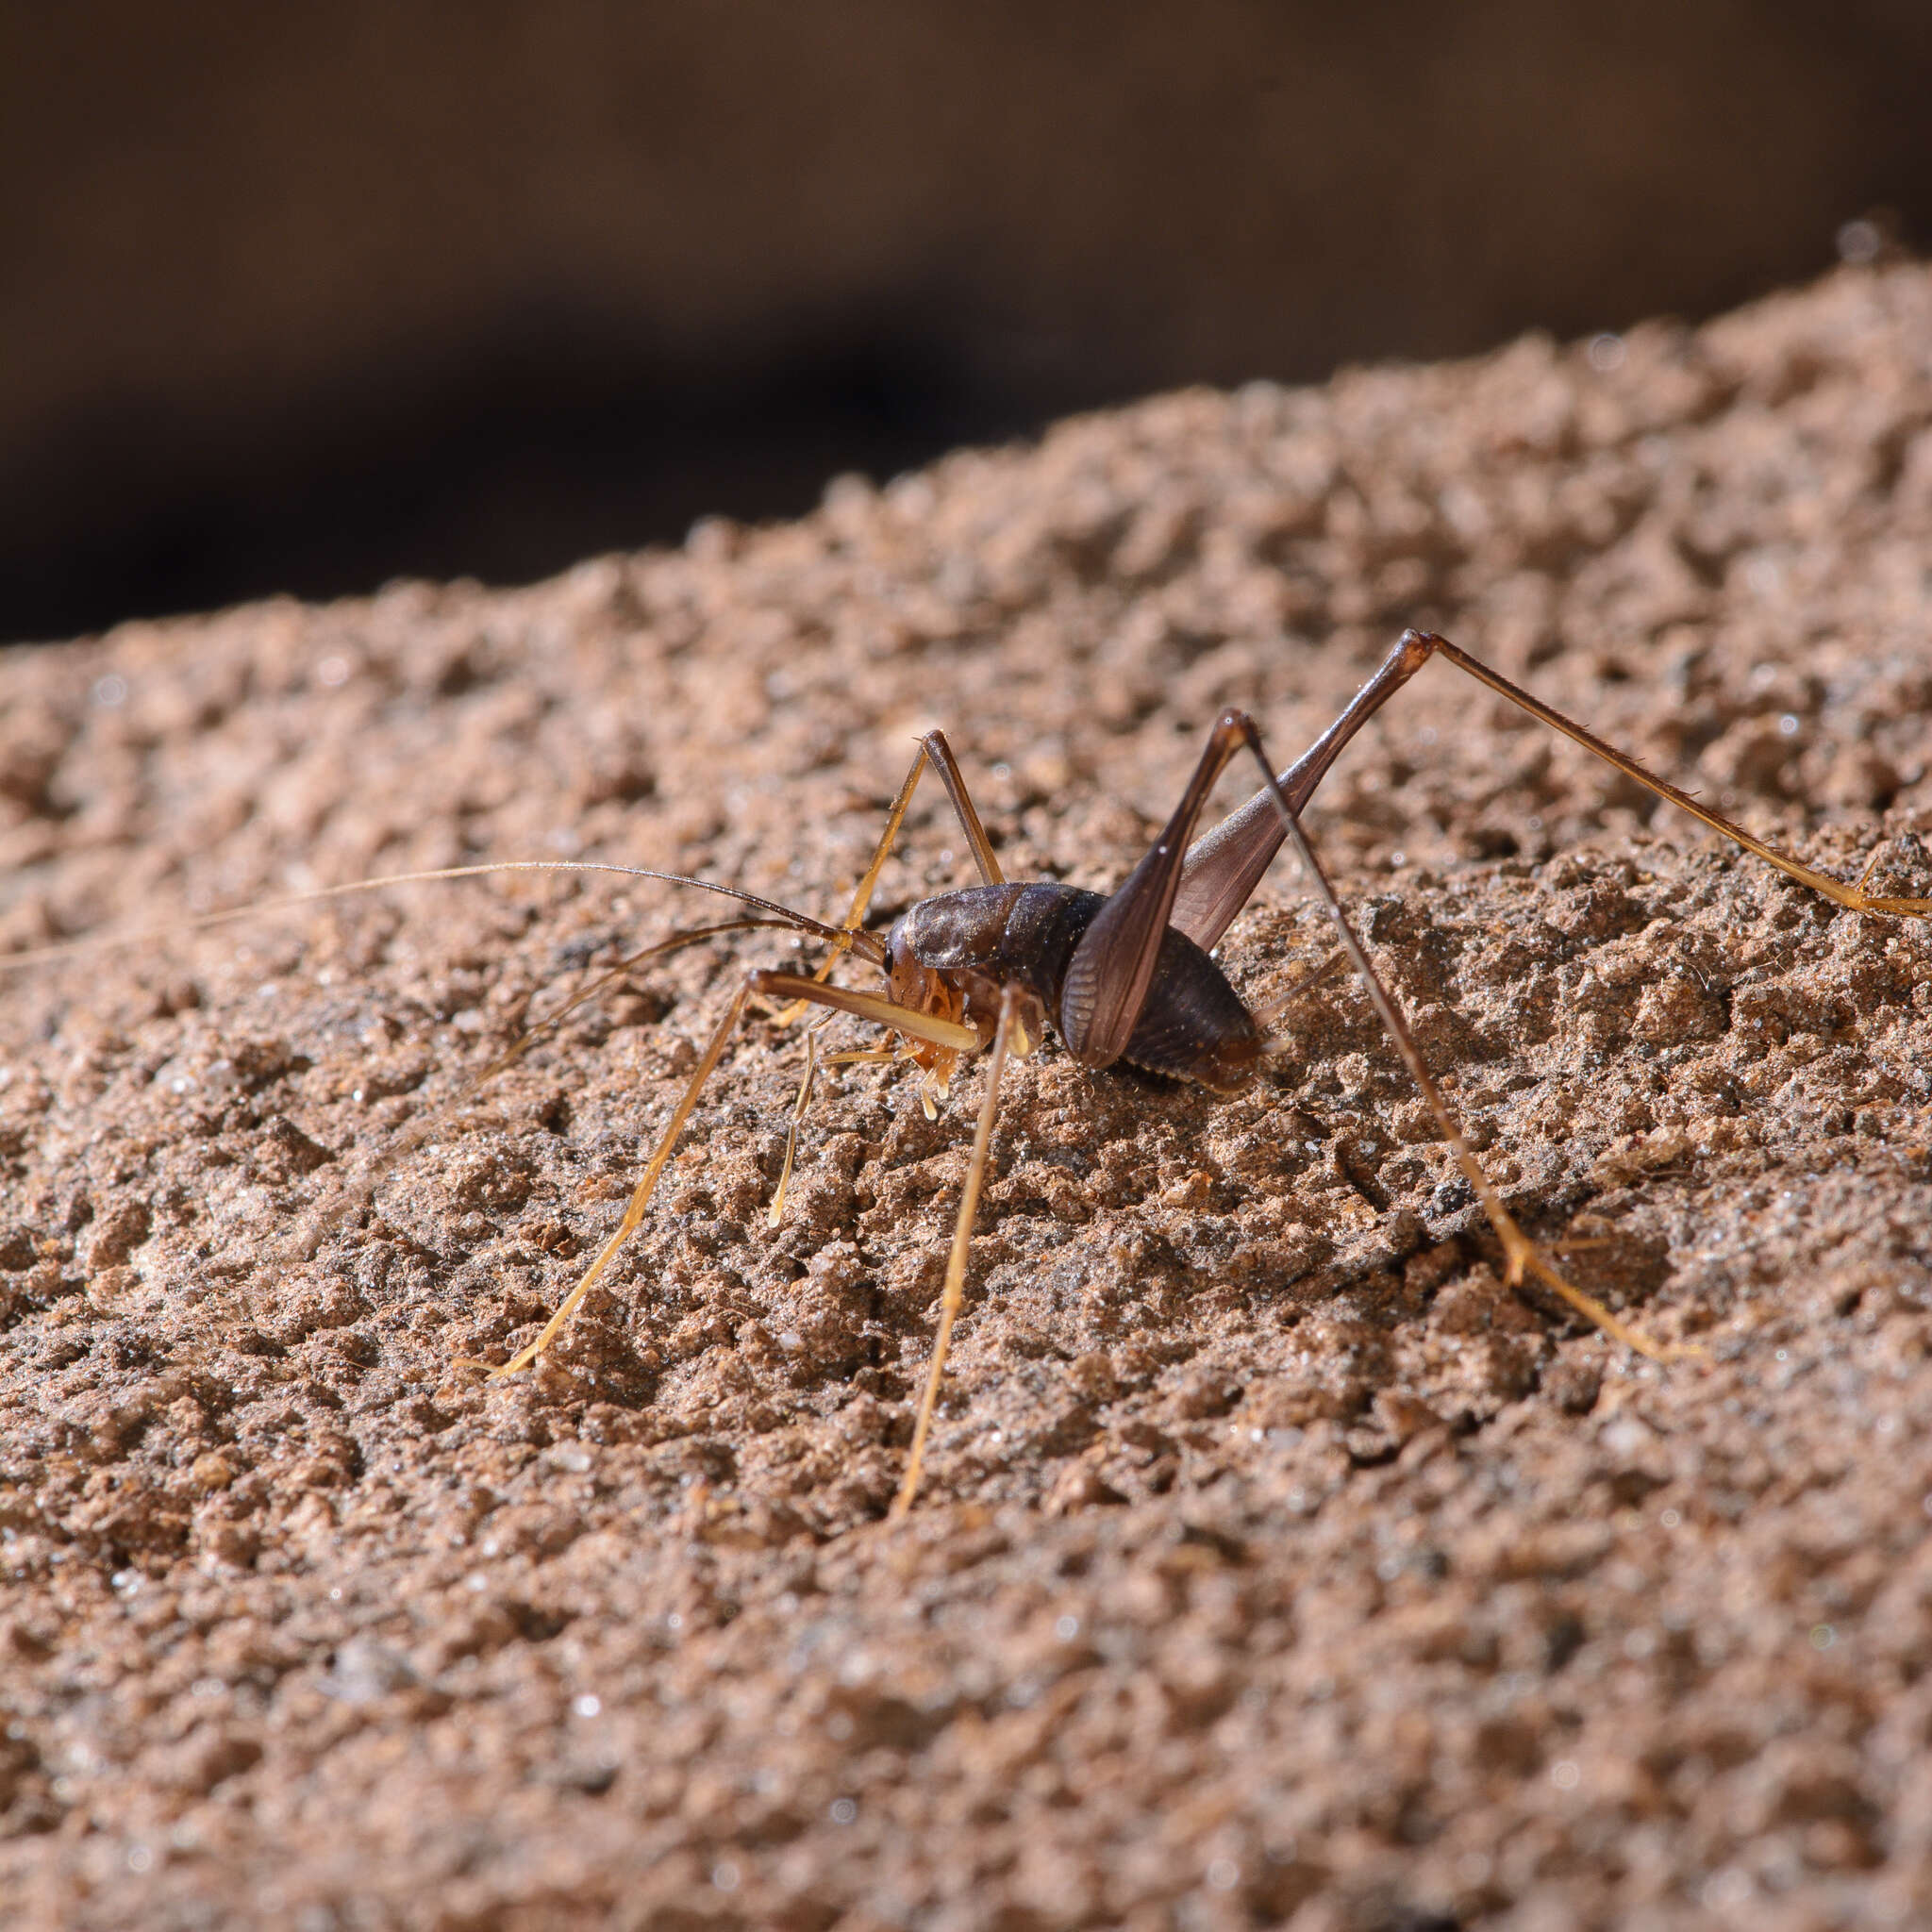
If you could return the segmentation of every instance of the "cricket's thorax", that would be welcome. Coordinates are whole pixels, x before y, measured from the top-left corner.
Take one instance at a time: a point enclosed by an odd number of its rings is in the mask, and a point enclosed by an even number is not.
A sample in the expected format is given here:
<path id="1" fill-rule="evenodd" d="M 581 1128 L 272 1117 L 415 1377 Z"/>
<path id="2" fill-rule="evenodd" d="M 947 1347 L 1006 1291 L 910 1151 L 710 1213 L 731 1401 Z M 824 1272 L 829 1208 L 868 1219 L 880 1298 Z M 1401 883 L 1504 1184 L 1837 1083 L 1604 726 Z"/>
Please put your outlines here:
<path id="1" fill-rule="evenodd" d="M 1015 981 L 1034 991 L 1055 1024 L 1060 1024 L 1063 986 L 1074 952 L 1106 900 L 1103 894 L 1053 882 L 977 886 L 917 903 L 893 924 L 888 939 L 894 998 L 924 1007 L 941 985 L 958 991 L 974 1015 L 991 1014 L 1002 985 Z M 1253 1019 L 1212 958 L 1184 935 L 1171 928 L 1164 934 L 1146 1004 L 1122 1058 L 1139 1067 L 1222 1091 L 1237 1090 L 1254 1077 L 1262 1041 Z"/>

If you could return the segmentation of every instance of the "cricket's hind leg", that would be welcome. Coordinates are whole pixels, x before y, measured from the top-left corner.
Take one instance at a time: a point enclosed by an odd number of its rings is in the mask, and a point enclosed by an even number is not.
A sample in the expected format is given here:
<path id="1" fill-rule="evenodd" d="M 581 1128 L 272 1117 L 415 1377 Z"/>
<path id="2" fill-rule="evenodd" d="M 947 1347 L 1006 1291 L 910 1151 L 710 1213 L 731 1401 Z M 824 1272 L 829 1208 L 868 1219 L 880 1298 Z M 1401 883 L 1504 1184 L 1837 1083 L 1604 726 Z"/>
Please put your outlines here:
<path id="1" fill-rule="evenodd" d="M 1435 1118 L 1461 1173 L 1477 1198 L 1504 1251 L 1507 1284 L 1518 1291 L 1531 1275 L 1608 1336 L 1641 1355 L 1660 1360 L 1703 1353 L 1693 1345 L 1655 1343 L 1625 1324 L 1599 1301 L 1569 1282 L 1521 1228 L 1482 1167 L 1423 1058 L 1406 1018 L 1375 969 L 1339 900 L 1278 781 L 1274 777 L 1252 723 L 1241 717 L 1246 741 L 1268 775 L 1265 796 L 1272 800 L 1287 841 L 1300 860 L 1337 929 L 1341 941 L 1385 1028 Z"/>
<path id="2" fill-rule="evenodd" d="M 1444 658 L 1534 717 L 1588 750 L 1640 785 L 1671 803 L 1790 877 L 1848 910 L 1902 917 L 1932 918 L 1932 898 L 1873 895 L 1863 889 L 1873 866 L 1853 885 L 1807 866 L 1781 849 L 1758 838 L 1596 736 L 1582 724 L 1547 706 L 1483 662 L 1437 634 L 1409 632 L 1402 641 Z"/>
<path id="3" fill-rule="evenodd" d="M 1346 742 L 1433 657 L 1440 656 L 1542 723 L 1592 753 L 1620 773 L 1797 881 L 1848 910 L 1901 917 L 1932 918 L 1932 898 L 1870 894 L 1863 877 L 1854 885 L 1819 872 L 1713 809 L 1437 633 L 1407 630 L 1342 712 L 1301 759 L 1190 847 L 1170 923 L 1206 948 L 1211 948 L 1247 900 L 1287 835 L 1274 802 L 1277 791 L 1291 814 L 1301 811 Z"/>

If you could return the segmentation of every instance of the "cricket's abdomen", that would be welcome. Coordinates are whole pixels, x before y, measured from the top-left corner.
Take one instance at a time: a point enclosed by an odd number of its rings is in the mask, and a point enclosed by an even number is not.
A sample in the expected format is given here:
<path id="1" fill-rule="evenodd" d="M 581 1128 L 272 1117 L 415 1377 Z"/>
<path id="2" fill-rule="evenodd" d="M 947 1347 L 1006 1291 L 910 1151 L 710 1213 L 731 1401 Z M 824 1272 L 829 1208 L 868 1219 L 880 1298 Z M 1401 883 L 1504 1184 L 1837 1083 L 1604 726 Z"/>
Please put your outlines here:
<path id="1" fill-rule="evenodd" d="M 936 896 L 911 907 L 892 927 L 887 942 L 893 958 L 908 958 L 925 970 L 971 983 L 1019 982 L 1035 992 L 1057 1025 L 1060 1024 L 1063 985 L 1074 950 L 1107 899 L 1100 893 L 1050 881 L 975 887 Z M 1137 1067 L 1225 1091 L 1240 1088 L 1254 1077 L 1262 1040 L 1250 1013 L 1213 960 L 1183 934 L 1170 928 L 1164 934 L 1145 1005 L 1122 1058 Z"/>

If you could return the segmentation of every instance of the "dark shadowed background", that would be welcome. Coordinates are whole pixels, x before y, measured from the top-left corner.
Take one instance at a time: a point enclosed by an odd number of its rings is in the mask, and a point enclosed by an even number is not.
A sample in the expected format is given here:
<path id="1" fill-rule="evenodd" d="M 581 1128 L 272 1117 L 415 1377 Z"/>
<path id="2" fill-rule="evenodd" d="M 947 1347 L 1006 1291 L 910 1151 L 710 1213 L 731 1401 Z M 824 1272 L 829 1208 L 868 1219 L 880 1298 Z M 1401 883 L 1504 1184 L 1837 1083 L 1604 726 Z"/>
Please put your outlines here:
<path id="1" fill-rule="evenodd" d="M 528 579 L 591 551 L 673 536 L 707 511 L 755 519 L 800 510 L 841 470 L 891 474 L 958 441 L 1022 432 L 1066 409 L 1191 381 L 1319 377 L 1343 360 L 1474 351 L 1531 325 L 1577 335 L 1665 311 L 1697 317 L 1932 226 L 1932 13 L 1912 0 L 1644 0 L 1610 10 L 1502 0 L 1462 5 L 908 6 L 901 0 L 758 0 L 622 8 L 574 0 L 443 8 L 351 0 L 314 9 L 111 4 L 9 10 L 0 25 L 0 639 L 58 635 L 279 589 L 322 596 L 406 574 Z"/>

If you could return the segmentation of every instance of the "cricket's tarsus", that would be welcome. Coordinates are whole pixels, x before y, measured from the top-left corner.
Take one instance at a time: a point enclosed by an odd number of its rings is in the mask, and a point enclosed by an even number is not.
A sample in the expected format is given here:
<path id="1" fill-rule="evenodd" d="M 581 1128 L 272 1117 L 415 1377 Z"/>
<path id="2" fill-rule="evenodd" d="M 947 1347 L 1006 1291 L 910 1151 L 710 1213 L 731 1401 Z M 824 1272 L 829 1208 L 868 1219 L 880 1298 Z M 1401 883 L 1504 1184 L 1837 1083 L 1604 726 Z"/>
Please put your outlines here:
<path id="1" fill-rule="evenodd" d="M 1108 896 L 1052 882 L 1008 883 L 942 732 L 925 735 L 842 923 L 837 927 L 738 889 L 683 875 L 610 864 L 546 860 L 466 866 L 294 895 L 277 905 L 299 905 L 375 885 L 508 872 L 606 872 L 704 889 L 742 902 L 748 914 L 678 934 L 624 961 L 615 974 L 719 933 L 778 925 L 830 942 L 831 954 L 813 976 L 762 969 L 743 977 L 691 1074 L 613 1234 L 535 1340 L 493 1374 L 510 1375 L 541 1357 L 642 1221 L 659 1178 L 703 1091 L 754 1000 L 783 1000 L 787 1019 L 814 1005 L 887 1027 L 898 1050 L 830 1056 L 832 1059 L 897 1058 L 917 1063 L 929 1115 L 963 1056 L 986 1054 L 987 1076 L 946 1266 L 938 1329 L 894 1515 L 904 1515 L 916 1497 L 952 1329 L 963 1299 L 971 1238 L 996 1124 L 1001 1076 L 1009 1058 L 1030 1054 L 1051 1023 L 1081 1064 L 1099 1071 L 1122 1060 L 1223 1092 L 1253 1080 L 1264 1055 L 1263 1030 L 1208 955 L 1285 841 L 1296 854 L 1369 997 L 1498 1240 L 1512 1287 L 1533 1277 L 1616 1341 L 1655 1358 L 1696 1351 L 1657 1345 L 1568 1281 L 1517 1224 L 1475 1156 L 1306 837 L 1298 816 L 1346 742 L 1436 655 L 1777 869 L 1847 909 L 1902 917 L 1932 917 L 1932 898 L 1882 897 L 1816 871 L 1744 830 L 1437 634 L 1408 630 L 1328 730 L 1277 777 L 1252 721 L 1238 709 L 1222 713 L 1174 811 L 1124 885 Z M 882 936 L 864 927 L 871 900 L 923 771 L 940 774 L 982 883 L 917 902 Z M 1265 782 L 1246 804 L 1197 841 L 1195 824 L 1225 766 L 1247 752 Z M 797 1129 L 820 1059 L 813 1032 L 772 1212 L 775 1222 L 791 1173 Z M 884 992 L 866 992 L 830 983 L 839 959 L 855 953 L 883 972 Z M 463 1086 L 464 1097 L 523 1052 L 534 1034 Z M 63 944 L 0 961 L 14 966 L 76 950 Z M 545 1030 L 596 991 L 602 979 L 544 1024 Z M 388 1159 L 363 1179 L 354 1198 L 364 1199 Z"/>

